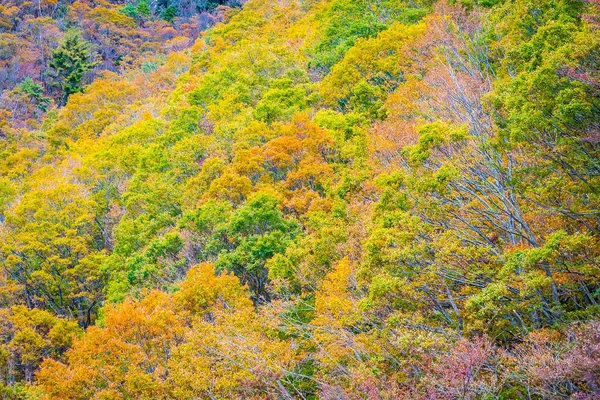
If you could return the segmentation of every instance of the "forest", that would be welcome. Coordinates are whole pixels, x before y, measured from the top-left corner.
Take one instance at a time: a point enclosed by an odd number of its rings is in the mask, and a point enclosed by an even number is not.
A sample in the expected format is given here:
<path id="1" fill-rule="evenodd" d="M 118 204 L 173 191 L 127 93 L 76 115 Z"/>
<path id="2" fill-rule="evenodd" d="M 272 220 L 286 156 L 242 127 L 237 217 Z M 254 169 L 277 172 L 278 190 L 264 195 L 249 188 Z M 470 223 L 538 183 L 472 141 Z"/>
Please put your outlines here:
<path id="1" fill-rule="evenodd" d="M 394 400 L 549 399 L 600 400 L 600 0 L 0 0 L 0 398 L 20 400 L 248 399 Z"/>

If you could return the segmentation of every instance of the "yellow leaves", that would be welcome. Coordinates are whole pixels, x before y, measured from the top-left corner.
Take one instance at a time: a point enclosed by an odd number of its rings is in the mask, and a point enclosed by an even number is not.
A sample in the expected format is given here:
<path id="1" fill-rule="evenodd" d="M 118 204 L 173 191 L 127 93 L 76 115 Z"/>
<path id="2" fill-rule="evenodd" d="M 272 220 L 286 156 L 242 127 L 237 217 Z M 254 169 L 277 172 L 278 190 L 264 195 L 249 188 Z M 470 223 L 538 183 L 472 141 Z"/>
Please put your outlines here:
<path id="1" fill-rule="evenodd" d="M 89 14 L 89 17 L 96 21 L 100 23 L 108 24 L 112 24 L 126 26 L 132 28 L 136 26 L 136 23 L 134 19 L 125 15 L 114 8 L 95 7 Z"/>
<path id="2" fill-rule="evenodd" d="M 343 258 L 334 268 L 333 271 L 326 276 L 316 297 L 315 305 L 318 316 L 314 322 L 318 325 L 325 324 L 330 324 L 341 325 L 352 320 L 351 315 L 355 310 L 355 303 L 352 299 L 349 290 L 352 280 L 353 271 L 347 258 Z"/>
<path id="3" fill-rule="evenodd" d="M 53 345 L 58 347 L 62 349 L 68 349 L 72 344 L 74 339 L 80 337 L 83 333 L 80 327 L 75 322 L 59 319 L 48 333 L 48 337 Z"/>
<path id="4" fill-rule="evenodd" d="M 263 167 L 264 163 L 264 155 L 260 152 L 260 148 L 256 148 L 245 149 L 241 149 L 237 151 L 232 161 L 232 167 L 238 174 L 246 176 L 252 179 L 256 179 L 265 172 Z"/>
<path id="5" fill-rule="evenodd" d="M 14 336 L 11 342 L 12 350 L 20 354 L 21 354 L 21 361 L 28 364 L 36 361 L 41 358 L 43 349 L 46 345 L 44 339 L 31 328 L 25 328 L 25 329 L 18 331 Z"/>
<path id="6" fill-rule="evenodd" d="M 176 304 L 193 314 L 203 314 L 209 312 L 213 312 L 217 309 L 225 310 L 244 309 L 252 306 L 247 288 L 241 286 L 238 278 L 231 274 L 224 273 L 219 276 L 214 275 L 216 272 L 213 264 L 203 263 L 198 266 L 193 268 L 188 271 L 186 278 L 180 286 L 180 290 L 175 296 Z"/>
<path id="7" fill-rule="evenodd" d="M 237 398 L 244 389 L 246 396 L 251 397 L 252 387 L 261 390 L 272 385 L 289 370 L 297 359 L 296 352 L 290 343 L 269 336 L 264 317 L 255 313 L 251 307 L 228 315 L 218 314 L 213 321 L 198 321 L 190 335 L 187 344 L 179 348 L 174 355 L 172 365 L 177 374 L 173 376 L 173 381 L 178 383 L 176 390 L 180 398 L 191 398 L 202 390 L 210 391 L 217 398 Z"/>
<path id="8" fill-rule="evenodd" d="M 124 80 L 117 80 L 115 76 L 108 76 L 103 79 L 98 79 L 88 86 L 85 93 L 80 93 L 70 96 L 68 104 L 60 110 L 57 123 L 53 125 L 48 134 L 50 140 L 56 143 L 60 143 L 65 140 L 76 140 L 82 138 L 99 136 L 105 128 L 119 121 L 124 126 L 129 125 L 126 118 L 133 109 L 128 107 L 124 114 L 125 104 L 130 104 L 141 97 L 142 92 L 135 83 Z"/>
<path id="9" fill-rule="evenodd" d="M 28 175 L 31 172 L 35 158 L 39 155 L 38 151 L 27 147 L 25 147 L 10 153 L 2 163 L 4 167 L 8 169 L 5 176 L 12 178 L 20 177 Z"/>
<path id="10" fill-rule="evenodd" d="M 165 129 L 165 124 L 163 120 L 155 119 L 147 112 L 142 115 L 142 120 L 133 124 L 130 126 L 121 130 L 118 134 L 114 135 L 109 139 L 111 144 L 121 147 L 134 147 L 138 153 L 142 153 L 144 149 L 158 137 Z"/>
<path id="11" fill-rule="evenodd" d="M 345 364 L 352 359 L 361 358 L 357 355 L 362 351 L 362 346 L 357 342 L 355 337 L 347 329 L 357 322 L 358 313 L 356 307 L 356 301 L 349 288 L 353 285 L 354 271 L 348 258 L 341 259 L 330 273 L 323 280 L 316 294 L 315 305 L 316 317 L 312 322 L 315 326 L 313 334 L 318 348 L 317 359 L 322 365 L 325 370 L 329 370 L 340 364 Z"/>
<path id="12" fill-rule="evenodd" d="M 82 332 L 77 323 L 59 318 L 45 311 L 37 309 L 28 309 L 23 306 L 14 306 L 10 308 L 0 310 L 0 337 L 4 338 L 0 348 L 0 354 L 7 352 L 6 358 L 0 356 L 0 367 L 4 368 L 8 367 L 9 378 L 17 371 L 11 370 L 10 365 L 20 365 L 24 368 L 27 380 L 30 380 L 33 373 L 41 361 L 43 357 L 59 357 L 61 352 L 69 345 L 75 337 L 81 336 Z"/>
<path id="13" fill-rule="evenodd" d="M 64 227 L 82 228 L 91 222 L 93 218 L 93 213 L 94 201 L 86 197 L 86 190 L 79 185 L 58 182 L 52 187 L 30 191 L 22 197 L 18 203 L 14 204 L 7 216 L 8 220 L 15 218 L 15 222 L 20 224 L 28 222 L 33 223 L 40 223 L 43 221 L 54 224 L 59 224 Z"/>
<path id="14" fill-rule="evenodd" d="M 226 173 L 211 182 L 205 197 L 209 198 L 227 200 L 235 204 L 240 204 L 247 199 L 251 192 L 252 188 L 252 182 L 247 176 L 240 176 L 233 173 Z"/>
<path id="15" fill-rule="evenodd" d="M 331 72 L 323 81 L 321 88 L 321 93 L 327 104 L 332 105 L 350 95 L 352 89 L 363 80 L 368 80 L 390 76 L 399 78 L 399 74 L 409 67 L 412 61 L 405 53 L 418 36 L 426 30 L 424 24 L 418 24 L 410 26 L 396 24 L 386 30 L 381 32 L 376 38 L 362 39 L 357 40 L 354 46 L 348 51 L 343 60 L 334 66 Z"/>
<path id="16" fill-rule="evenodd" d="M 8 30 L 13 27 L 13 19 L 17 16 L 19 12 L 19 8 L 15 6 L 9 8 L 4 6 L 5 5 L 0 5 L 0 27 Z"/>
<path id="17" fill-rule="evenodd" d="M 84 318 L 86 302 L 95 302 L 99 283 L 98 264 L 86 263 L 84 267 L 79 267 L 78 262 L 90 254 L 95 231 L 94 220 L 96 203 L 86 195 L 87 190 L 80 185 L 69 183 L 67 177 L 56 177 L 56 181 L 45 181 L 46 176 L 44 172 L 39 170 L 39 187 L 33 188 L 14 202 L 5 212 L 7 230 L 1 232 L 0 254 L 4 271 L 13 279 L 30 286 L 28 294 L 34 298 L 38 306 L 51 308 L 58 313 Z M 35 179 L 31 178 L 30 183 L 35 184 Z M 89 320 L 92 312 L 85 317 Z"/>

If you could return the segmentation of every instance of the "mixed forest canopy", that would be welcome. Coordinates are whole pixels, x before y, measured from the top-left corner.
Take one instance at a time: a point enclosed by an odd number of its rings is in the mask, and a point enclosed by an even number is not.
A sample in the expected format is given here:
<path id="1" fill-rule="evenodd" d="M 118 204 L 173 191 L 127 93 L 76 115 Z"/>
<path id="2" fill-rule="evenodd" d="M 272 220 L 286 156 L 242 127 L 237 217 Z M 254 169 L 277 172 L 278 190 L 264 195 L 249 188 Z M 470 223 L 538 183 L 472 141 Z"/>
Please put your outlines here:
<path id="1" fill-rule="evenodd" d="M 8 399 L 556 399 L 600 400 L 600 1 L 596 0 L 73 0 L 0 1 L 0 397 Z"/>

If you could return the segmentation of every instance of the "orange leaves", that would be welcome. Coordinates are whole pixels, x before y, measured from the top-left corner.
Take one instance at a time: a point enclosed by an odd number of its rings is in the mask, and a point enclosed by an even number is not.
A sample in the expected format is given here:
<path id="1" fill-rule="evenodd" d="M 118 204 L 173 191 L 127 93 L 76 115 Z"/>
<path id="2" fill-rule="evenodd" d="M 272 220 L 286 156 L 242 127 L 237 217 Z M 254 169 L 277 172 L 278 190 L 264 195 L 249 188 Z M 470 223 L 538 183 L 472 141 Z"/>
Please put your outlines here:
<path id="1" fill-rule="evenodd" d="M 226 173 L 213 181 L 208 189 L 207 194 L 210 198 L 214 198 L 231 201 L 234 204 L 240 204 L 247 199 L 251 192 L 252 188 L 252 182 L 247 176 L 241 176 L 231 173 Z"/>
<path id="2" fill-rule="evenodd" d="M 400 157 L 400 150 L 405 146 L 415 144 L 418 138 L 416 131 L 416 127 L 419 121 L 425 117 L 425 113 L 419 102 L 432 90 L 423 81 L 409 76 L 404 84 L 399 86 L 386 100 L 385 106 L 388 111 L 388 118 L 375 124 L 371 130 L 369 137 L 370 141 L 369 146 L 371 153 L 382 167 L 392 164 Z"/>
<path id="3" fill-rule="evenodd" d="M 182 333 L 180 320 L 172 306 L 172 299 L 162 292 L 151 292 L 139 302 L 128 300 L 118 306 L 108 306 L 105 311 L 105 316 L 103 323 L 107 328 L 108 332 L 117 334 L 120 339 L 132 344 L 136 344 L 148 349 L 156 347 L 156 351 L 160 351 L 159 346 L 164 340 L 171 341 L 178 341 Z"/>
<path id="4" fill-rule="evenodd" d="M 139 302 L 128 301 L 118 307 L 109 307 L 106 311 L 105 328 L 91 327 L 84 338 L 76 343 L 72 350 L 68 352 L 66 365 L 46 360 L 38 376 L 38 381 L 50 398 L 90 398 L 95 396 L 104 397 L 119 398 L 131 396 L 135 398 L 160 396 L 163 392 L 157 384 L 167 379 L 168 363 L 172 347 L 181 342 L 184 328 L 182 319 L 176 315 L 167 296 L 163 293 L 153 292 Z"/>
<path id="5" fill-rule="evenodd" d="M 265 146 L 265 159 L 275 170 L 286 170 L 291 168 L 300 158 L 304 149 L 302 145 L 302 141 L 298 138 L 293 136 L 282 136 L 272 140 Z"/>
<path id="6" fill-rule="evenodd" d="M 317 192 L 309 188 L 301 188 L 294 191 L 289 198 L 285 200 L 283 206 L 286 211 L 300 216 L 304 215 L 310 211 L 321 211 L 330 212 L 332 205 L 331 200 L 322 198 Z"/>
<path id="7" fill-rule="evenodd" d="M 334 142 L 329 133 L 308 119 L 305 114 L 295 115 L 293 123 L 279 127 L 283 135 L 270 141 L 264 146 L 265 160 L 272 170 L 276 178 L 285 178 L 285 183 L 288 189 L 295 191 L 309 190 L 317 192 L 322 191 L 326 188 L 329 181 L 334 175 L 332 166 L 328 163 L 328 159 L 334 152 Z"/>
<path id="8" fill-rule="evenodd" d="M 293 123 L 277 124 L 272 130 L 261 124 L 252 124 L 242 131 L 241 141 L 229 165 L 220 158 L 209 158 L 202 161 L 202 169 L 199 175 L 188 182 L 188 193 L 191 198 L 201 198 L 203 203 L 209 199 L 218 199 L 230 201 L 234 204 L 241 204 L 247 199 L 251 192 L 261 186 L 281 183 L 281 187 L 289 190 L 285 193 L 291 200 L 295 192 L 302 193 L 312 192 L 322 194 L 329 186 L 335 172 L 329 161 L 335 154 L 335 143 L 329 133 L 315 124 L 304 114 L 294 115 Z M 260 147 L 256 146 L 268 138 L 272 138 Z M 256 144 L 249 148 L 250 143 Z"/>
<path id="9" fill-rule="evenodd" d="M 287 176 L 286 181 L 288 187 L 293 190 L 303 188 L 309 188 L 310 190 L 323 192 L 330 180 L 334 178 L 334 170 L 332 166 L 310 156 L 302 160 L 298 166 L 297 170 L 289 173 Z"/>
<path id="10" fill-rule="evenodd" d="M 38 375 L 39 384 L 49 398 L 173 398 L 189 399 L 208 396 L 234 398 L 245 392 L 264 391 L 293 366 L 297 359 L 296 351 L 290 344 L 278 339 L 265 328 L 269 325 L 263 316 L 256 313 L 249 298 L 247 289 L 241 286 L 237 278 L 230 275 L 215 276 L 214 265 L 203 264 L 190 270 L 187 279 L 176 294 L 172 295 L 154 291 L 139 301 L 127 301 L 121 305 L 107 307 L 103 327 L 91 327 L 84 338 L 78 341 L 68 353 L 66 364 L 47 360 Z"/>

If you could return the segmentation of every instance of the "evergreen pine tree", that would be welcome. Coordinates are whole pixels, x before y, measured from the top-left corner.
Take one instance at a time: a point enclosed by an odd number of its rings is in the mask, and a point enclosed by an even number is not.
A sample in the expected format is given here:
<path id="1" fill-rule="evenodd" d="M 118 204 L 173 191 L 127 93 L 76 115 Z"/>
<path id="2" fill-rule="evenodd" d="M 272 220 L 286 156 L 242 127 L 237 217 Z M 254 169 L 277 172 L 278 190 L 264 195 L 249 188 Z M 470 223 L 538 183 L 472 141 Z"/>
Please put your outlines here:
<path id="1" fill-rule="evenodd" d="M 129 2 L 119 11 L 123 14 L 132 18 L 137 18 L 138 16 L 136 8 L 132 3 Z"/>
<path id="2" fill-rule="evenodd" d="M 138 15 L 145 18 L 150 17 L 151 13 L 150 7 L 147 0 L 140 0 L 138 4 L 137 3 L 136 11 Z"/>
<path id="3" fill-rule="evenodd" d="M 60 46 L 51 53 L 52 58 L 49 65 L 55 72 L 58 82 L 61 86 L 63 91 L 63 96 L 62 100 L 64 104 L 72 93 L 83 92 L 82 82 L 84 74 L 92 69 L 98 62 L 93 60 L 92 47 L 90 43 L 83 40 L 79 31 L 75 30 L 71 30 L 66 33 L 63 41 Z"/>

